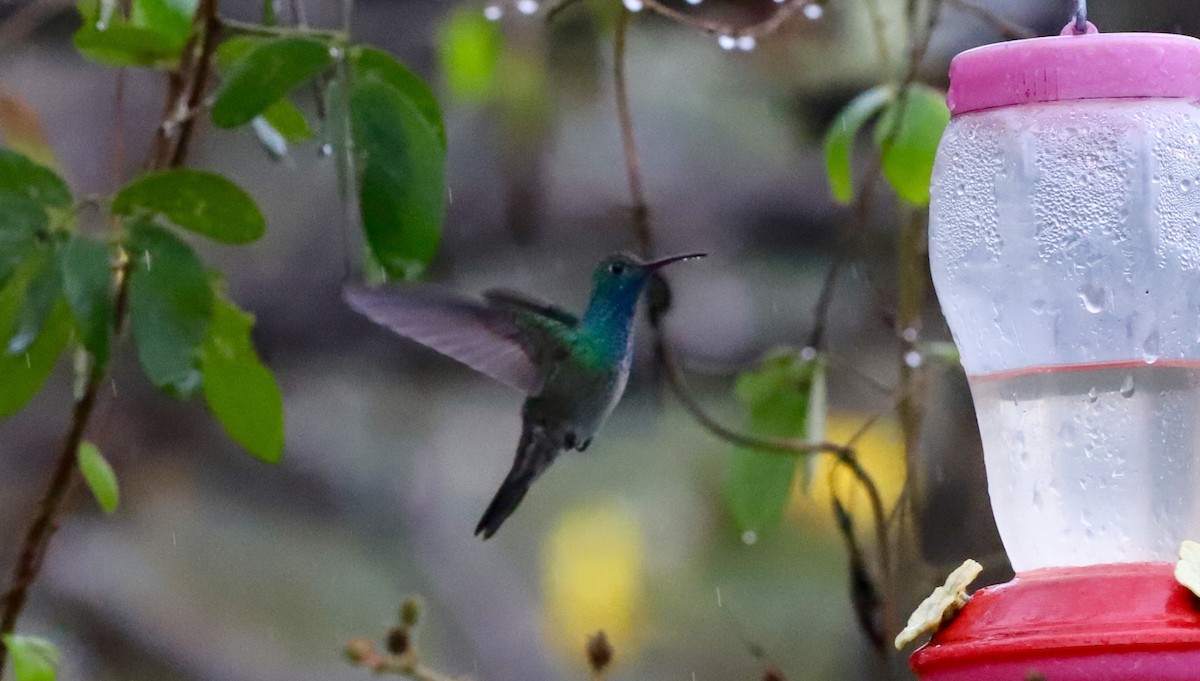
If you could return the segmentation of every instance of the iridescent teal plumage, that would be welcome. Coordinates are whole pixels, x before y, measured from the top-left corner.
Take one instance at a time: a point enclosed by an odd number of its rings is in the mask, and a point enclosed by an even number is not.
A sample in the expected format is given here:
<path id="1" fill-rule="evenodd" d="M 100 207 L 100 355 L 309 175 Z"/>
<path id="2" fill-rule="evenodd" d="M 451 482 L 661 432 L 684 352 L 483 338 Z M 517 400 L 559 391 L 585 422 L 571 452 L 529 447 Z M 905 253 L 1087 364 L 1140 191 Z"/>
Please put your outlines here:
<path id="1" fill-rule="evenodd" d="M 631 255 L 617 254 L 603 260 L 594 272 L 592 295 L 582 320 L 559 308 L 507 291 L 488 291 L 482 301 L 425 286 L 380 290 L 349 288 L 346 293 L 347 302 L 371 319 L 525 392 L 528 396 L 522 408 L 522 434 L 513 467 L 476 528 L 476 534 L 488 539 L 515 509 L 531 485 L 563 450 L 584 450 L 621 397 L 627 384 L 632 356 L 632 331 L 637 302 L 652 272 L 667 264 L 703 254 L 679 256 L 646 263 Z"/>

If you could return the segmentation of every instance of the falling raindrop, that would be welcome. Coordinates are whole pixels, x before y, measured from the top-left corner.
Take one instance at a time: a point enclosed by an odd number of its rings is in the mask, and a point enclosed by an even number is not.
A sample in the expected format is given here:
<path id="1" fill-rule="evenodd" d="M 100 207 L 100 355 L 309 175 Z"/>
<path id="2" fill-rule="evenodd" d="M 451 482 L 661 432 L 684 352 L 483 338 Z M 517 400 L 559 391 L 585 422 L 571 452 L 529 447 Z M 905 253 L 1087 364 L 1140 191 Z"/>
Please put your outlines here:
<path id="1" fill-rule="evenodd" d="M 1120 388 L 1120 392 L 1123 397 L 1128 398 L 1132 397 L 1135 392 L 1134 377 L 1131 375 L 1126 375 Z"/>
<path id="2" fill-rule="evenodd" d="M 754 50 L 756 46 L 756 37 L 748 35 L 743 35 L 737 39 L 737 47 L 742 51 L 748 52 Z"/>
<path id="3" fill-rule="evenodd" d="M 334 46 L 329 48 L 328 52 L 331 59 L 337 60 L 341 58 L 342 54 L 342 50 L 338 47 Z"/>
<path id="4" fill-rule="evenodd" d="M 623 3 L 626 8 L 627 9 L 632 12 L 637 12 L 641 11 L 644 7 L 643 0 L 623 0 Z"/>
<path id="5" fill-rule="evenodd" d="M 811 20 L 818 20 L 823 17 L 824 9 L 820 4 L 814 3 L 810 3 L 803 8 L 803 13 L 805 17 Z"/>
<path id="6" fill-rule="evenodd" d="M 519 12 L 526 15 L 534 14 L 539 8 L 539 4 L 537 0 L 518 0 L 517 5 L 516 5 Z"/>
<path id="7" fill-rule="evenodd" d="M 731 50 L 735 48 L 737 44 L 737 39 L 730 35 L 720 35 L 717 40 L 718 44 L 722 49 Z"/>
<path id="8" fill-rule="evenodd" d="M 751 530 L 746 530 L 742 535 L 742 540 L 744 544 L 748 545 L 752 545 L 756 543 L 758 538 L 757 533 Z"/>
<path id="9" fill-rule="evenodd" d="M 491 21 L 498 21 L 503 15 L 503 9 L 498 5 L 488 5 L 483 12 L 485 18 Z"/>
<path id="10" fill-rule="evenodd" d="M 319 149 L 319 155 L 323 157 L 327 157 L 333 154 L 333 148 L 331 144 L 327 143 L 321 145 Z"/>
<path id="11" fill-rule="evenodd" d="M 805 346 L 800 352 L 800 358 L 804 361 L 811 361 L 816 358 L 817 354 L 817 350 L 810 346 Z"/>
<path id="12" fill-rule="evenodd" d="M 1095 403 L 1098 398 L 1098 392 L 1094 386 L 1089 389 L 1087 395 L 1089 403 Z"/>
<path id="13" fill-rule="evenodd" d="M 923 356 L 918 352 L 914 350 L 910 350 L 904 354 L 904 363 L 910 368 L 915 369 L 920 367 L 923 363 Z"/>
<path id="14" fill-rule="evenodd" d="M 902 331 L 901 335 L 904 341 L 908 343 L 912 343 L 916 342 L 919 336 L 916 328 L 908 327 Z"/>

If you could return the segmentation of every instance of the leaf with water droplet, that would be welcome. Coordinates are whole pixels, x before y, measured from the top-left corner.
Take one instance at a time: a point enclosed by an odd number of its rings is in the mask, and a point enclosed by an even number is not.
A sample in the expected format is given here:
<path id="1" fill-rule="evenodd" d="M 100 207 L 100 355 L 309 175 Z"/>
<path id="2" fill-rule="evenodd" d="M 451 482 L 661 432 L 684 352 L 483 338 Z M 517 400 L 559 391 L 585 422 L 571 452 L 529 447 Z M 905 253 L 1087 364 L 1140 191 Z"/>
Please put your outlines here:
<path id="1" fill-rule="evenodd" d="M 899 197 L 915 205 L 922 206 L 929 204 L 930 181 L 937 149 L 943 132 L 950 119 L 950 113 L 945 101 L 945 93 L 916 83 L 908 87 L 906 95 L 898 96 L 889 103 L 876 124 L 874 138 L 881 155 L 881 164 L 885 177 Z"/>
<path id="2" fill-rule="evenodd" d="M 327 66 L 331 59 L 329 47 L 321 41 L 300 37 L 285 37 L 255 44 L 230 69 L 216 95 L 211 117 L 214 124 L 220 127 L 231 128 L 247 124 L 298 86 L 309 80 Z"/>
<path id="3" fill-rule="evenodd" d="M 824 142 L 824 151 L 827 176 L 835 199 L 842 203 L 848 203 L 853 200 L 854 193 L 851 154 L 854 142 L 862 126 L 873 117 L 895 97 L 895 89 L 890 86 L 878 86 L 862 93 L 856 97 L 840 111 L 827 131 Z"/>
<path id="4" fill-rule="evenodd" d="M 60 302 L 52 308 L 49 316 L 35 340 L 21 355 L 14 356 L 0 351 L 0 418 L 16 412 L 38 392 L 56 363 L 70 336 L 71 322 L 65 303 Z M 21 311 L 27 288 L 41 264 L 37 262 L 26 262 L 13 274 L 8 282 L 0 291 L 0 329 L 14 329 Z"/>

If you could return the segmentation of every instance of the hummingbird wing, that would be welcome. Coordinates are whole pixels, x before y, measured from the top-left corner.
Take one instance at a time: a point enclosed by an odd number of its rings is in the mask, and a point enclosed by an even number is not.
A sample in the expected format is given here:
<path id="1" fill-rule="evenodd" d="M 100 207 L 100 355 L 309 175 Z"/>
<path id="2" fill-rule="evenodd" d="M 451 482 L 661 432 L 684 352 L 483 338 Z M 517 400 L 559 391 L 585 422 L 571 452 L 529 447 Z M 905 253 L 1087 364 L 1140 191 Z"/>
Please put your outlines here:
<path id="1" fill-rule="evenodd" d="M 491 303 L 431 285 L 373 289 L 348 285 L 343 295 L 350 306 L 375 322 L 456 360 L 509 386 L 531 395 L 540 393 L 544 377 L 541 367 L 547 366 L 551 353 L 561 352 L 570 331 L 566 325 L 547 317 L 530 318 L 530 312 L 502 304 Z"/>
<path id="2" fill-rule="evenodd" d="M 482 294 L 489 302 L 502 306 L 509 306 L 525 312 L 529 312 L 549 318 L 571 328 L 579 326 L 579 319 L 576 315 L 561 308 L 510 289 L 499 288 L 486 291 Z"/>

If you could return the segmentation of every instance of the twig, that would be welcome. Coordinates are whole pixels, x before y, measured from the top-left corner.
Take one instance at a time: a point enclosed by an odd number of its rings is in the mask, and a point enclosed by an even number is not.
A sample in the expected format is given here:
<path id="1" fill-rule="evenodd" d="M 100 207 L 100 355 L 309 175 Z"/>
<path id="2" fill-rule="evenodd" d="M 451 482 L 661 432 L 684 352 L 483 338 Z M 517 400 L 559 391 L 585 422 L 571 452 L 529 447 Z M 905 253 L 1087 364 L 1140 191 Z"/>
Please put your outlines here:
<path id="1" fill-rule="evenodd" d="M 963 10 L 975 15 L 987 23 L 1002 36 L 1011 40 L 1037 37 L 1037 33 L 1027 27 L 1012 21 L 1000 15 L 991 9 L 973 0 L 948 0 L 953 4 Z"/>
<path id="2" fill-rule="evenodd" d="M 244 22 L 224 17 L 218 17 L 217 21 L 221 29 L 234 33 L 248 35 L 258 35 L 272 37 L 304 36 L 327 40 L 342 40 L 347 39 L 347 33 L 341 30 L 313 29 L 304 24 L 300 24 L 293 26 L 270 26 Z"/>
<path id="3" fill-rule="evenodd" d="M 788 0 L 778 7 L 768 18 L 756 23 L 740 26 L 703 19 L 691 14 L 670 7 L 657 0 L 642 0 L 646 9 L 683 25 L 714 35 L 746 36 L 757 38 L 765 36 L 774 32 L 806 6 L 814 3 L 810 0 Z"/>
<path id="4" fill-rule="evenodd" d="M 79 399 L 75 402 L 69 427 L 36 513 L 25 532 L 0 615 L 0 635 L 12 633 L 27 601 L 30 589 L 38 575 L 50 541 L 58 527 L 60 513 L 76 482 L 75 469 L 76 454 L 92 416 L 100 387 L 105 379 L 105 373 L 95 371 L 89 378 Z M 200 0 L 193 23 L 192 34 L 185 48 L 179 70 L 171 75 L 165 117 L 180 103 L 198 100 L 203 90 L 215 48 L 215 27 L 218 0 Z M 156 133 L 149 164 L 150 169 L 162 169 L 182 164 L 186 154 L 187 143 L 194 129 L 190 126 L 183 126 L 176 137 L 166 134 L 160 126 Z M 117 272 L 115 322 L 117 334 L 121 331 L 127 311 L 129 260 Z M 0 676 L 2 676 L 7 649 L 0 645 Z"/>

